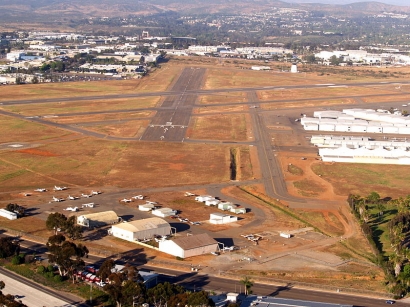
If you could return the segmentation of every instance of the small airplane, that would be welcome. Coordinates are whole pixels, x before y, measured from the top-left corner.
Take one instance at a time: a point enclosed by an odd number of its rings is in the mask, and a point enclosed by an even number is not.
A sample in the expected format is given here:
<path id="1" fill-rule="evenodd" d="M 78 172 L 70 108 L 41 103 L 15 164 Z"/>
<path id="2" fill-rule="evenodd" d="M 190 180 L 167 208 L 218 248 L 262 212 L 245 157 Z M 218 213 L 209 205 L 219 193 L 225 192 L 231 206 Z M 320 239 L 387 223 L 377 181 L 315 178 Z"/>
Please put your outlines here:
<path id="1" fill-rule="evenodd" d="M 55 185 L 54 190 L 57 191 L 67 190 L 67 187 L 63 187 L 56 186 Z"/>
<path id="2" fill-rule="evenodd" d="M 55 202 L 60 202 L 64 200 L 64 199 L 61 198 L 57 198 L 53 196 L 52 200 Z"/>
<path id="3" fill-rule="evenodd" d="M 27 197 L 27 196 L 31 196 L 31 193 L 23 193 L 23 195 Z"/>
<path id="4" fill-rule="evenodd" d="M 38 188 L 33 191 L 40 192 L 44 192 L 48 191 L 44 188 Z"/>
<path id="5" fill-rule="evenodd" d="M 185 192 L 185 196 L 188 196 L 186 197 L 191 196 L 196 196 L 196 194 L 188 192 Z"/>
<path id="6" fill-rule="evenodd" d="M 83 209 L 84 207 L 88 207 L 93 208 L 95 204 L 96 203 L 86 203 L 88 204 L 84 204 L 82 205 Z"/>
<path id="7" fill-rule="evenodd" d="M 119 201 L 124 202 L 128 203 L 133 201 L 131 200 L 133 199 L 127 199 L 125 198 Z"/>
<path id="8" fill-rule="evenodd" d="M 91 195 L 85 194 L 83 194 L 82 192 L 81 197 L 85 198 L 89 198 L 92 197 L 92 193 Z"/>
<path id="9" fill-rule="evenodd" d="M 62 210 L 76 212 L 78 211 L 78 207 L 68 207 L 65 209 Z"/>
<path id="10" fill-rule="evenodd" d="M 91 195 L 98 195 L 103 193 L 100 191 L 96 191 L 92 190 Z"/>
<path id="11" fill-rule="evenodd" d="M 142 195 L 139 195 L 131 197 L 134 199 L 139 199 L 140 200 L 144 199 L 144 196 Z"/>
<path id="12" fill-rule="evenodd" d="M 75 200 L 79 198 L 80 197 L 77 197 L 69 195 L 67 198 L 69 200 Z"/>
<path id="13" fill-rule="evenodd" d="M 157 205 L 159 203 L 151 201 L 146 201 L 146 204 L 155 205 Z"/>

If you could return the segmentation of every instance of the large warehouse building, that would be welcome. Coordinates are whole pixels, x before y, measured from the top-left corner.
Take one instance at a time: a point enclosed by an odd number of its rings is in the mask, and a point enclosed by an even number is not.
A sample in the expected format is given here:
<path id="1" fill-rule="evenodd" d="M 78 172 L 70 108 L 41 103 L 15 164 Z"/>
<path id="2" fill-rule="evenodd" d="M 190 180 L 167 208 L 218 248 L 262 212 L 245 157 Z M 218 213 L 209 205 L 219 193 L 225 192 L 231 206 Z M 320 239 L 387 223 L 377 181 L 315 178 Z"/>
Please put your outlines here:
<path id="1" fill-rule="evenodd" d="M 218 250 L 218 242 L 216 241 L 206 233 L 201 234 L 189 236 L 176 238 L 175 240 L 167 240 L 159 242 L 159 250 L 166 253 L 182 258 L 186 258 L 205 254 L 209 254 Z"/>
<path id="2" fill-rule="evenodd" d="M 144 219 L 113 225 L 110 232 L 114 236 L 126 240 L 131 241 L 135 241 L 149 239 L 153 238 L 156 235 L 165 236 L 171 234 L 171 227 L 168 222 L 162 219 L 157 217 L 150 218 Z"/>
<path id="3" fill-rule="evenodd" d="M 338 111 L 318 111 L 314 112 L 313 117 L 302 117 L 300 121 L 305 130 L 314 131 L 356 132 L 361 133 L 410 134 L 410 117 L 401 115 L 401 111 L 395 111 L 393 115 L 389 111 L 380 109 L 376 110 L 370 109 L 344 109 L 342 112 Z"/>

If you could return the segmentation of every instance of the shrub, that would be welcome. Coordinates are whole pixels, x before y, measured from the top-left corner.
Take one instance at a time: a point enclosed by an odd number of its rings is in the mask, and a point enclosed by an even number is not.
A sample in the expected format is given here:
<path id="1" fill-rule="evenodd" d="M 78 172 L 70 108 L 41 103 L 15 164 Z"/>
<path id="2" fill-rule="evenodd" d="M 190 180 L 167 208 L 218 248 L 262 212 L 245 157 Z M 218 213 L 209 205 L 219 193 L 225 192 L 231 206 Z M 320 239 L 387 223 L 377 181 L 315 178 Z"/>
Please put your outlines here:
<path id="1" fill-rule="evenodd" d="M 41 265 L 37 267 L 37 273 L 42 274 L 44 274 L 46 272 L 46 268 L 42 265 Z"/>
<path id="2" fill-rule="evenodd" d="M 14 256 L 11 261 L 13 265 L 17 265 L 21 264 L 20 259 L 20 257 L 18 256 Z"/>
<path id="3" fill-rule="evenodd" d="M 183 261 L 184 259 L 178 256 L 177 255 L 176 260 Z"/>
<path id="4" fill-rule="evenodd" d="M 59 275 L 56 275 L 53 277 L 54 281 L 59 283 L 63 281 L 63 277 Z"/>
<path id="5" fill-rule="evenodd" d="M 45 275 L 46 278 L 54 278 L 54 273 L 52 272 L 46 272 Z"/>
<path id="6" fill-rule="evenodd" d="M 54 267 L 52 265 L 48 265 L 47 268 L 47 272 L 54 272 Z"/>

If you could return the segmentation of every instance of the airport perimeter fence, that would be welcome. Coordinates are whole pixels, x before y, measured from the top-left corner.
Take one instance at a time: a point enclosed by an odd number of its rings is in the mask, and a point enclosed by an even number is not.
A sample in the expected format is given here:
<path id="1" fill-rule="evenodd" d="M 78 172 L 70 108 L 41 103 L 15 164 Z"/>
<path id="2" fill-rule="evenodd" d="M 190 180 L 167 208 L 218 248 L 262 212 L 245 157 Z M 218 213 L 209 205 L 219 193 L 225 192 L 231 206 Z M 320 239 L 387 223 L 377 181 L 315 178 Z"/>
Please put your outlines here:
<path id="1" fill-rule="evenodd" d="M 366 296 L 378 298 L 394 298 L 394 295 L 389 293 L 383 293 L 369 290 L 350 288 L 332 286 L 320 284 L 315 284 L 296 281 L 273 278 L 251 275 L 246 275 L 249 277 L 255 282 L 265 284 L 271 284 L 274 286 L 278 286 L 290 288 L 294 287 L 311 289 L 314 290 L 330 292 L 344 293 L 361 296 Z M 226 277 L 233 279 L 240 280 L 237 274 L 226 272 L 220 272 L 220 275 Z"/>

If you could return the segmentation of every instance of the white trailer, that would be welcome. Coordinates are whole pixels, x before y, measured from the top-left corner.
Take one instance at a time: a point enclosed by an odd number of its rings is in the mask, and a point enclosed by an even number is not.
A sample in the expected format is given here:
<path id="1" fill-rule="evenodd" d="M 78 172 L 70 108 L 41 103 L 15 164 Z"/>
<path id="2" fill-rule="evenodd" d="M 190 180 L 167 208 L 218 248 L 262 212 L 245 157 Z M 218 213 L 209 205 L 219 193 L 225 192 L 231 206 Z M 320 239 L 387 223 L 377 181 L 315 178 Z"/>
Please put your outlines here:
<path id="1" fill-rule="evenodd" d="M 16 220 L 18 216 L 17 215 L 15 212 L 12 212 L 5 209 L 0 209 L 0 216 L 1 216 L 10 220 Z"/>

